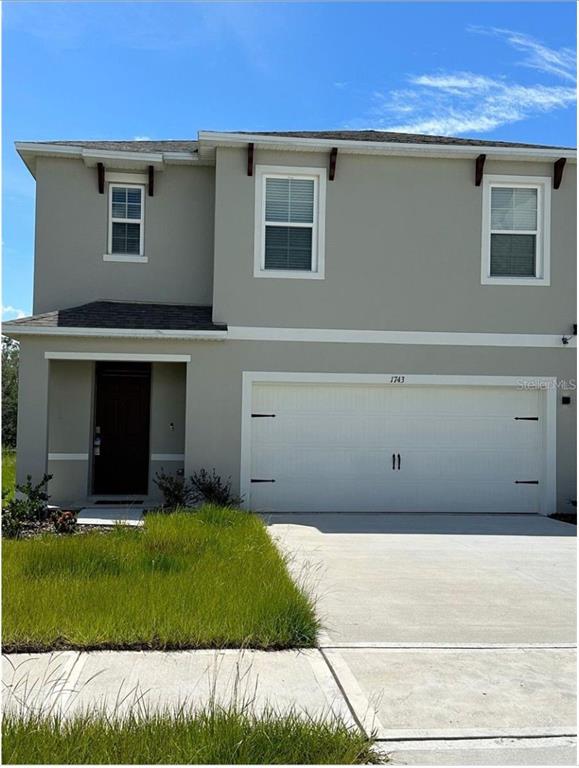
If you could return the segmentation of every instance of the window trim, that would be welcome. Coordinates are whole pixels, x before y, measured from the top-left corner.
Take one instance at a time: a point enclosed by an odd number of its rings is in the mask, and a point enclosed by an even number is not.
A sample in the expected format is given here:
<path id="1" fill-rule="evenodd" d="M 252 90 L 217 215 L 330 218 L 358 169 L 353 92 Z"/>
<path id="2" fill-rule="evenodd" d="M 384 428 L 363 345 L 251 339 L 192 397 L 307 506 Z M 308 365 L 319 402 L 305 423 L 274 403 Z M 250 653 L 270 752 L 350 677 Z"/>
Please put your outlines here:
<path id="1" fill-rule="evenodd" d="M 326 192 L 326 168 L 313 167 L 257 165 L 255 169 L 255 217 L 254 240 L 254 277 L 265 278 L 298 279 L 325 279 L 325 214 Z M 314 180 L 314 213 L 312 231 L 312 271 L 298 270 L 277 270 L 265 269 L 265 187 L 267 178 L 305 178 Z"/>
<path id="2" fill-rule="evenodd" d="M 482 211 L 482 239 L 481 284 L 485 285 L 544 286 L 550 286 L 550 240 L 551 186 L 552 182 L 551 177 L 510 175 L 491 175 L 485 174 L 483 178 Z M 512 276 L 491 276 L 491 190 L 496 187 L 523 188 L 537 189 L 537 216 L 535 270 L 537 275 L 533 277 Z M 522 233 L 520 230 L 512 230 L 512 234 Z"/>
<path id="3" fill-rule="evenodd" d="M 118 262 L 146 263 L 148 259 L 144 254 L 144 233 L 145 211 L 145 184 L 128 182 L 120 180 L 108 181 L 108 225 L 107 252 L 103 257 L 103 261 Z M 139 188 L 141 191 L 141 215 L 139 220 L 133 219 L 127 219 L 113 218 L 112 211 L 113 196 L 111 191 L 115 188 Z M 112 251 L 112 239 L 113 223 L 138 223 L 140 226 L 139 254 L 117 253 Z"/>

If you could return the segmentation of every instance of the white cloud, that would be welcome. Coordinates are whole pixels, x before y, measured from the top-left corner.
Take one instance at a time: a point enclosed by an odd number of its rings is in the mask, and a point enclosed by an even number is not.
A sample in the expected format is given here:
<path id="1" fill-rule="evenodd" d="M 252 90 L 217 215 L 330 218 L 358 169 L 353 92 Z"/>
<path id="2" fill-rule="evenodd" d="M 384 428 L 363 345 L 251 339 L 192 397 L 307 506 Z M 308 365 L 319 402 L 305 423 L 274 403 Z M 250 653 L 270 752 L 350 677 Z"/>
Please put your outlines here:
<path id="1" fill-rule="evenodd" d="M 27 316 L 27 314 L 24 310 L 16 308 L 10 305 L 2 305 L 2 319 L 5 320 L 19 319 Z"/>
<path id="2" fill-rule="evenodd" d="M 137 135 L 138 136 L 134 136 L 133 140 L 136 141 L 150 141 L 152 140 L 151 137 L 144 135 L 143 136 Z"/>
<path id="3" fill-rule="evenodd" d="M 470 31 L 498 36 L 518 51 L 529 54 L 519 63 L 567 82 L 525 85 L 502 77 L 492 77 L 469 71 L 425 73 L 408 77 L 408 87 L 383 93 L 377 92 L 373 94 L 374 105 L 364 127 L 370 122 L 373 128 L 399 132 L 452 135 L 470 132 L 477 133 L 488 133 L 501 126 L 511 124 L 543 114 L 573 106 L 576 102 L 576 89 L 574 83 L 575 56 L 569 49 L 554 50 L 525 35 L 507 30 L 471 28 Z"/>
<path id="4" fill-rule="evenodd" d="M 576 78 L 576 56 L 574 51 L 568 48 L 552 49 L 543 44 L 532 37 L 515 31 L 493 27 L 489 29 L 473 26 L 468 30 L 476 33 L 493 35 L 505 39 L 513 48 L 527 54 L 526 58 L 521 61 L 520 65 L 535 69 L 574 82 Z"/>

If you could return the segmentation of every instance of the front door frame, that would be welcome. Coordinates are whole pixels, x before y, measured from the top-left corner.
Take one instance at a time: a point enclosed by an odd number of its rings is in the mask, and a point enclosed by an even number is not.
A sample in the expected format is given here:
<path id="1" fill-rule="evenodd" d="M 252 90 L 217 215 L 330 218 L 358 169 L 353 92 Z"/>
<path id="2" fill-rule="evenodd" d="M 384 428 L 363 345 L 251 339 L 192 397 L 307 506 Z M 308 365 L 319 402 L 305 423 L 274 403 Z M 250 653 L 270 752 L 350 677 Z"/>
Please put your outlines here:
<path id="1" fill-rule="evenodd" d="M 446 386 L 502 387 L 539 389 L 542 395 L 543 447 L 543 480 L 539 511 L 543 516 L 556 513 L 556 428 L 557 406 L 557 377 L 533 376 L 451 375 L 434 375 L 406 374 L 401 372 L 377 374 L 342 373 L 289 372 L 242 371 L 241 457 L 240 466 L 240 493 L 243 499 L 243 507 L 251 508 L 251 460 L 252 396 L 254 383 L 314 383 L 337 384 L 379 384 L 390 387 Z"/>

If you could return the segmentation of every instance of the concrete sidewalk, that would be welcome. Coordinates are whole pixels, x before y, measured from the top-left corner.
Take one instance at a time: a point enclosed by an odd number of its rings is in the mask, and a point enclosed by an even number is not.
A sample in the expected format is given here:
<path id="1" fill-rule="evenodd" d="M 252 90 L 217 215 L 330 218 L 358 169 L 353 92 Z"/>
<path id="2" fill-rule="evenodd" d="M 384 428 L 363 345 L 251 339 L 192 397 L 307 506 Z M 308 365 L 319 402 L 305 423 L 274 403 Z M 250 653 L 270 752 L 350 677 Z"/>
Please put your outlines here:
<path id="1" fill-rule="evenodd" d="M 313 717 L 338 718 L 377 737 L 379 747 L 394 764 L 501 764 L 506 765 L 575 764 L 575 752 L 572 677 L 575 651 L 570 647 L 557 648 L 545 658 L 536 659 L 545 649 L 504 649 L 494 656 L 493 680 L 488 679 L 485 656 L 489 649 L 367 648 L 345 649 L 323 648 L 298 651 L 266 652 L 259 651 L 101 652 L 9 655 L 3 658 L 3 702 L 5 710 L 57 713 L 67 716 L 96 706 L 121 715 L 131 708 L 154 710 L 160 708 L 201 707 L 211 702 L 224 705 L 236 703 L 258 713 L 269 707 L 281 713 L 293 710 Z"/>
<path id="2" fill-rule="evenodd" d="M 318 650 L 268 652 L 244 650 L 209 650 L 166 652 L 155 651 L 141 652 L 125 651 L 81 652 L 67 651 L 50 654 L 17 654 L 3 657 L 4 707 L 16 711 L 29 707 L 38 712 L 57 711 L 68 716 L 84 710 L 96 708 L 123 716 L 134 705 L 152 710 L 167 708 L 175 711 L 182 706 L 197 709 L 210 704 L 248 706 L 257 713 L 269 707 L 281 712 L 293 710 L 321 717 L 340 717 L 355 726 L 355 721 L 326 662 Z"/>

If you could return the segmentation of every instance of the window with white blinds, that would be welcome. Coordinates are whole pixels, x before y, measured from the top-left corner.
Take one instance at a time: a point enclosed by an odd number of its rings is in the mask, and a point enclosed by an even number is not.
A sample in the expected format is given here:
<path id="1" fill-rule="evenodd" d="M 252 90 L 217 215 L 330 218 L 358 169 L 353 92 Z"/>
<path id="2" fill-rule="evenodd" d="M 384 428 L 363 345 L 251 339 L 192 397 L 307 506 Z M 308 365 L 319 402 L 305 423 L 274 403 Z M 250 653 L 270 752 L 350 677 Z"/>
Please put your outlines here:
<path id="1" fill-rule="evenodd" d="M 485 179 L 485 186 L 483 190 L 485 210 L 483 233 L 483 282 L 510 284 L 548 284 L 548 214 L 546 206 L 550 198 L 550 179 L 542 178 L 518 177 L 517 181 L 509 177 L 491 177 Z"/>
<path id="2" fill-rule="evenodd" d="M 323 255 L 320 248 L 320 180 L 322 169 L 315 169 L 315 174 L 309 169 L 300 173 L 277 172 L 258 166 L 256 177 L 256 267 L 255 274 L 259 276 L 298 277 L 323 277 L 321 269 Z"/>
<path id="3" fill-rule="evenodd" d="M 490 272 L 491 276 L 536 277 L 536 263 L 538 224 L 538 188 L 491 187 L 491 237 Z"/>
<path id="4" fill-rule="evenodd" d="M 140 185 L 109 184 L 109 255 L 143 256 L 143 228 L 144 222 L 143 211 L 144 187 Z"/>

